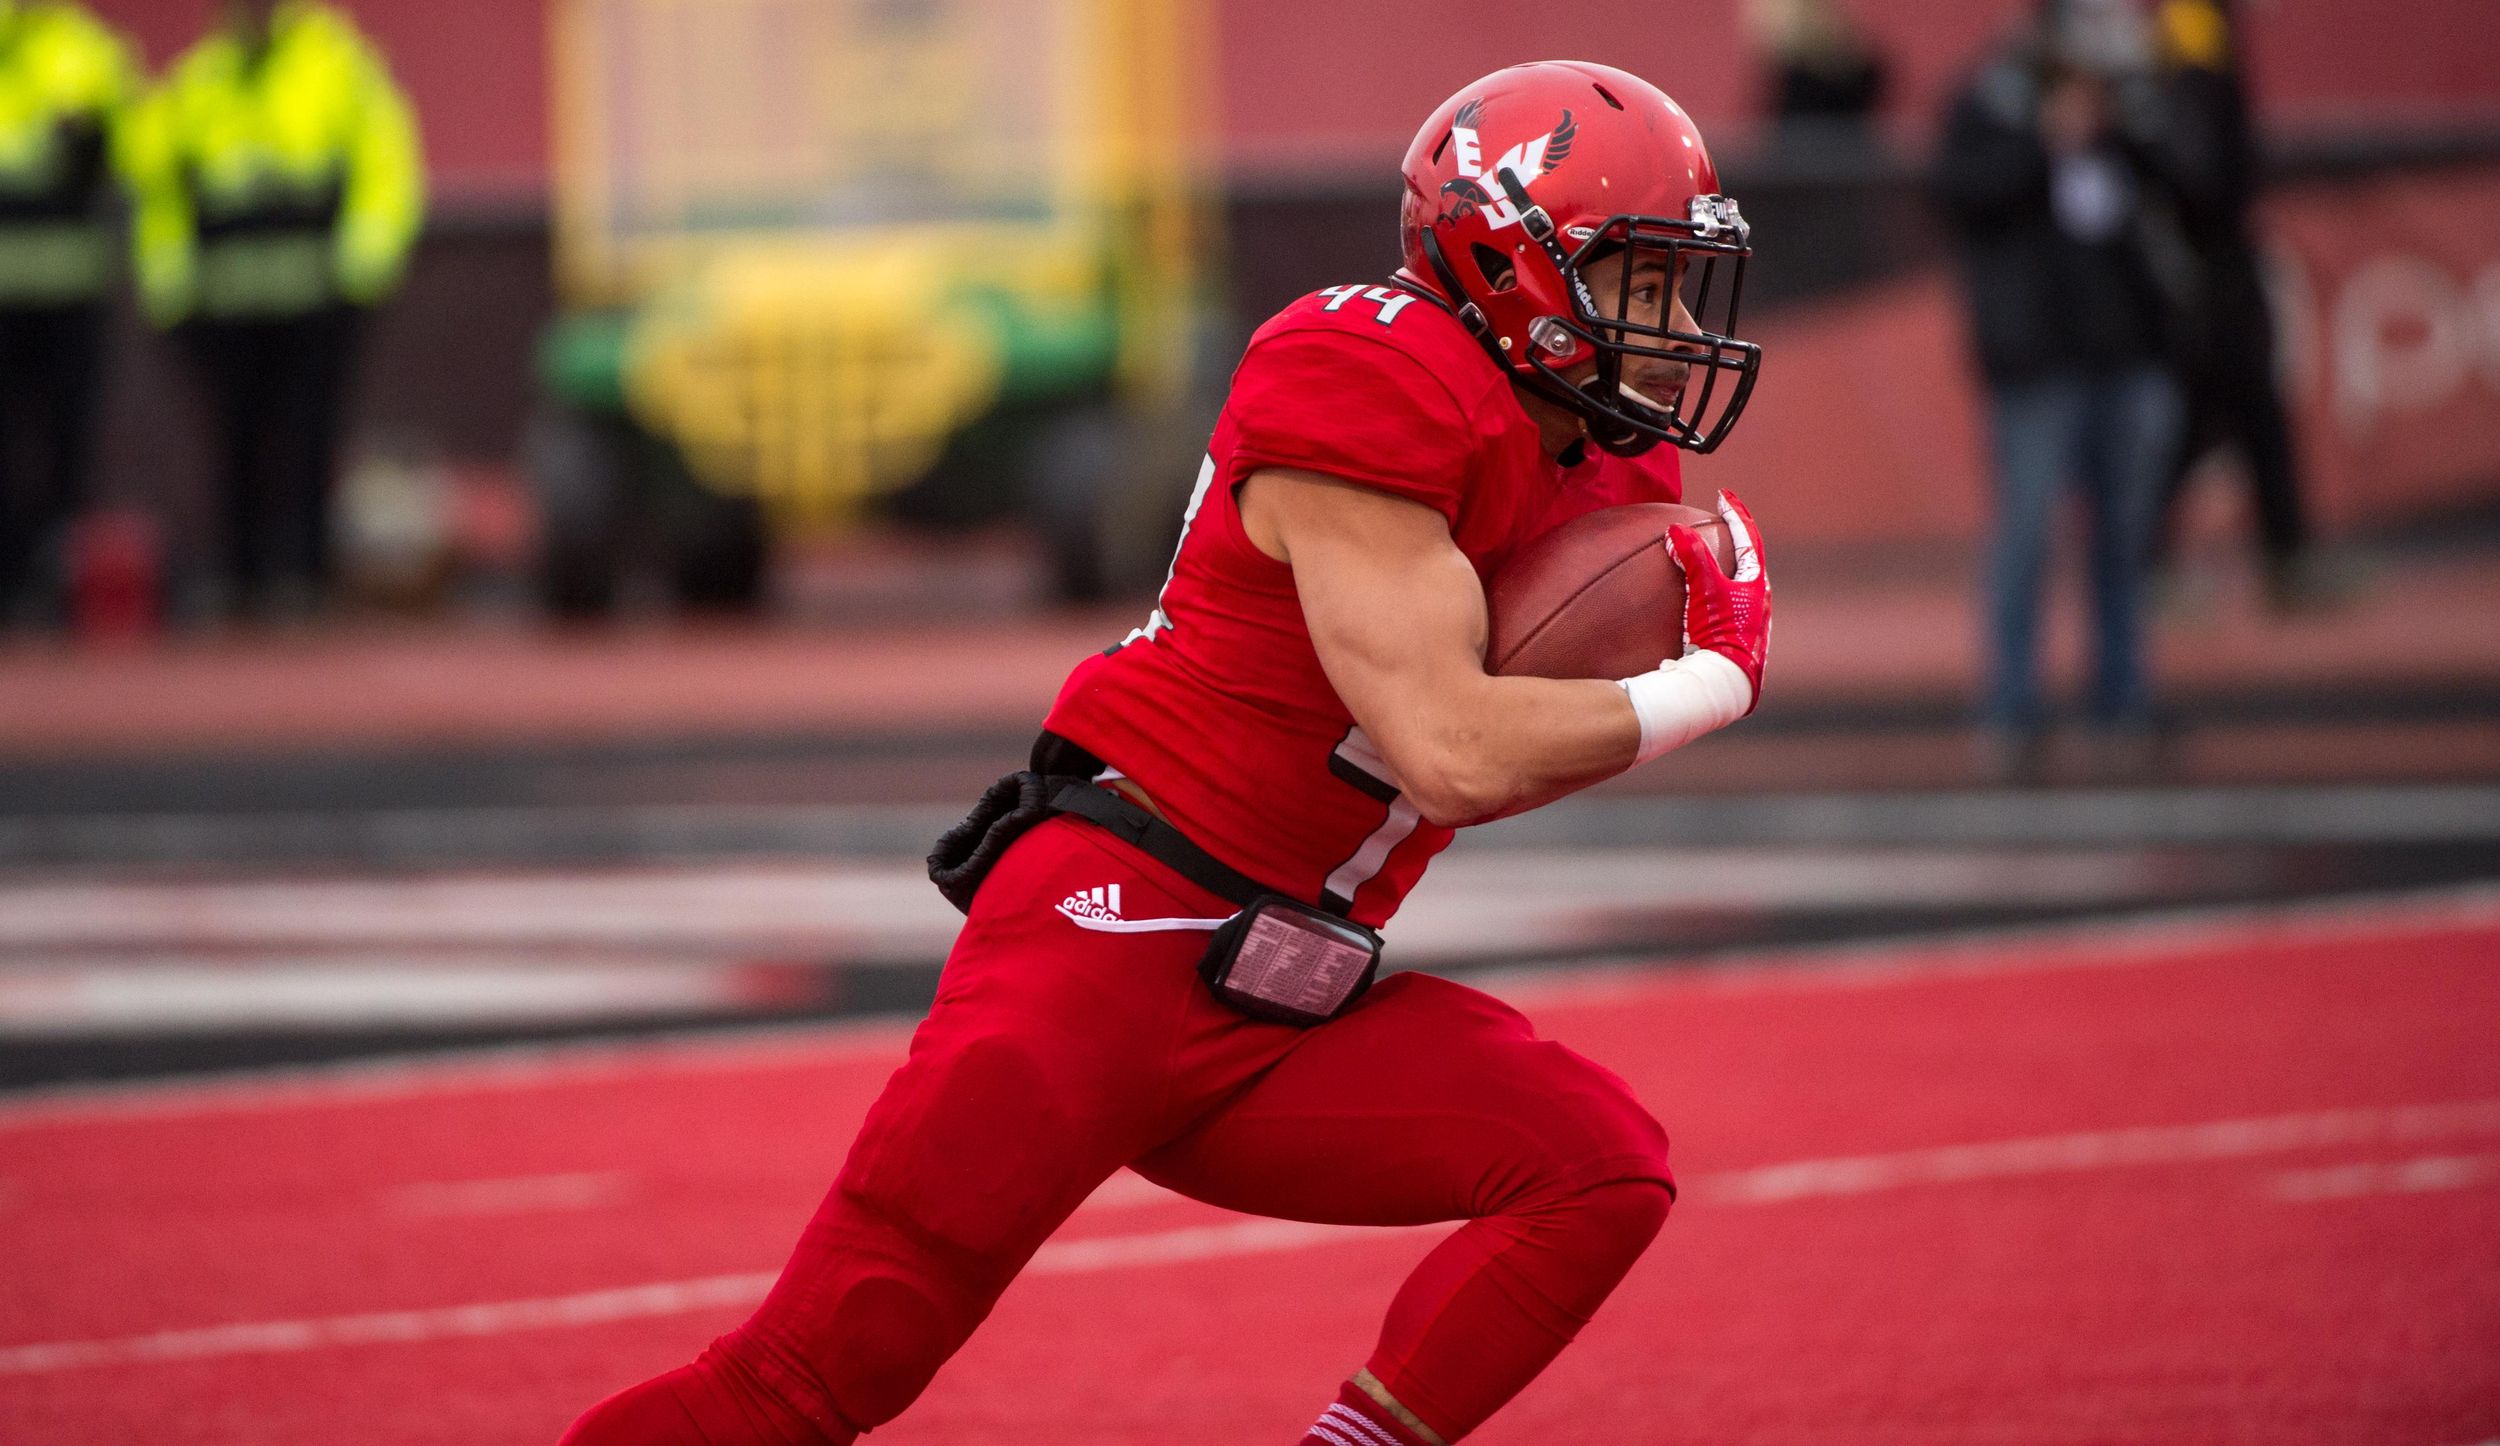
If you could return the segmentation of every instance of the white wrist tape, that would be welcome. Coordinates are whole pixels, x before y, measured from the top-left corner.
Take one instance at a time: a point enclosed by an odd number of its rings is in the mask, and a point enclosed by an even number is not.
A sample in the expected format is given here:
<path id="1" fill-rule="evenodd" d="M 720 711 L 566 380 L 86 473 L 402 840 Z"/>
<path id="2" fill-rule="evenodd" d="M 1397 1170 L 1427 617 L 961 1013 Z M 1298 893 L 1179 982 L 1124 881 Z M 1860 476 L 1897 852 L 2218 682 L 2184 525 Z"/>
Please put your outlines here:
<path id="1" fill-rule="evenodd" d="M 1618 681 L 1634 707 L 1641 728 L 1637 764 L 1646 762 L 1742 717 L 1752 702 L 1752 687 L 1741 667 L 1717 652 L 1704 650 L 1665 663 L 1654 671 Z"/>

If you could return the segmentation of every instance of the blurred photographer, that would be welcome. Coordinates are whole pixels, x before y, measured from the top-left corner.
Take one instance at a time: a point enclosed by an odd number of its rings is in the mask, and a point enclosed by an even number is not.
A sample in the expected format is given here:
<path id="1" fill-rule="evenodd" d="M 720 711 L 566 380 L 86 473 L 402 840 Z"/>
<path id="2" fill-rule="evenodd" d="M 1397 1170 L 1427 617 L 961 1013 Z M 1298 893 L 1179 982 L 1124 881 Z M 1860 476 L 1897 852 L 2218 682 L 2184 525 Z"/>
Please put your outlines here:
<path id="1" fill-rule="evenodd" d="M 2176 172 L 2147 37 L 2121 0 L 2049 0 L 1951 103 L 1933 186 L 1958 238 L 1980 369 L 1987 386 L 1995 479 L 1995 514 L 1986 575 L 1990 663 L 1984 706 L 1991 766 L 2004 777 L 2023 777 L 2038 769 L 2047 717 L 2035 678 L 2040 592 L 2060 497 L 2075 486 L 2085 513 L 2098 650 L 2086 714 L 2106 763 L 2120 771 L 2142 766 L 2150 749 L 2151 707 L 2141 644 L 2145 564 L 2153 520 L 2178 433 L 2181 396 L 2170 365 L 2182 274 L 2175 222 Z"/>

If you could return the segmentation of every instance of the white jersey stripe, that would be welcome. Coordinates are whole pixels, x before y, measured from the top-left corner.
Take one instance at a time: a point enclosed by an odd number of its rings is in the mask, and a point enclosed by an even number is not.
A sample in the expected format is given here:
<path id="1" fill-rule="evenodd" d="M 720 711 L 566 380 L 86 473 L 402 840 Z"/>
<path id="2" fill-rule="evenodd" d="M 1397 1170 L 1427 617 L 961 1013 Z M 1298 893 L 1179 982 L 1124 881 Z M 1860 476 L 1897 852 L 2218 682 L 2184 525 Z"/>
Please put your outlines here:
<path id="1" fill-rule="evenodd" d="M 1378 874 L 1392 852 L 1412 834 L 1422 817 L 1412 803 L 1402 796 L 1389 805 L 1388 817 L 1364 842 L 1355 854 L 1329 876 L 1324 886 L 1328 894 L 1351 902 L 1359 888 Z"/>
<path id="2" fill-rule="evenodd" d="M 1390 772 L 1385 760 L 1364 731 L 1357 726 L 1350 729 L 1335 751 L 1340 756 L 1370 776 L 1385 782 L 1390 780 Z"/>
<path id="3" fill-rule="evenodd" d="M 1381 787 L 1387 810 L 1386 817 L 1347 860 L 1330 873 L 1323 886 L 1324 900 L 1343 900 L 1348 909 L 1360 888 L 1378 874 L 1395 848 L 1412 834 L 1422 819 L 1419 810 L 1398 791 L 1387 764 L 1360 726 L 1350 728 L 1333 753 L 1333 757 Z"/>

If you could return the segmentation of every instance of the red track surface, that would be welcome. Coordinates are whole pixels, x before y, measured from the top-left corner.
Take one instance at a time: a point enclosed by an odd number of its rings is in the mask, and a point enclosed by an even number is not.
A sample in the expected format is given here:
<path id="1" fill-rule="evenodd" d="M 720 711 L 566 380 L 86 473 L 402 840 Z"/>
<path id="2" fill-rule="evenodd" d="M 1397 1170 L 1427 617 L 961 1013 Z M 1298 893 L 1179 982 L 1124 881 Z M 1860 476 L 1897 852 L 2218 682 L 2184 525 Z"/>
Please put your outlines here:
<path id="1" fill-rule="evenodd" d="M 1533 982 L 1515 991 L 1549 1032 L 1622 1071 L 1675 1131 L 1685 1196 L 1661 1240 L 1574 1351 L 1474 1439 L 1483 1442 L 2471 1442 L 2500 1433 L 2500 915 L 2488 899 L 2289 922 L 2074 936 L 1774 969 Z M 594 1396 L 690 1355 L 778 1263 L 903 1041 L 886 1030 L 654 1047 L 516 1065 L 16 1104 L 0 1113 L 0 1442 L 547 1443 Z M 1128 1182 L 1083 1211 L 965 1353 L 880 1444 L 1289 1442 L 1366 1351 L 1378 1310 L 1426 1238 L 1254 1226 Z M 198 1327 L 298 1323 L 202 1336 Z"/>

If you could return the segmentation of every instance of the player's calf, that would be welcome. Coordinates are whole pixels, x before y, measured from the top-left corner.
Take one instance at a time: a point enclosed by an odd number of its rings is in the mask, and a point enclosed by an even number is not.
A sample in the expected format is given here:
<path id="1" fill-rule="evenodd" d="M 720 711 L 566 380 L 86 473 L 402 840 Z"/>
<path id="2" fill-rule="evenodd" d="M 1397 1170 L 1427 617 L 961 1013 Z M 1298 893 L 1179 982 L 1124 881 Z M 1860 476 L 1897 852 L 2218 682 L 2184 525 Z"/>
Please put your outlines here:
<path id="1" fill-rule="evenodd" d="M 1612 1181 L 1509 1214 L 1470 1222 L 1425 1258 L 1393 1303 L 1368 1369 L 1388 1397 L 1447 1443 L 1473 1431 L 1535 1378 L 1577 1335 L 1663 1226 L 1673 1195 L 1661 1180 Z"/>
<path id="2" fill-rule="evenodd" d="M 830 1433 L 805 1419 L 718 1342 L 693 1362 L 616 1393 L 591 1408 L 568 1429 L 558 1446 L 850 1446 L 856 1435 L 846 1429 Z"/>

